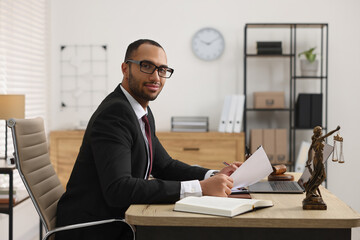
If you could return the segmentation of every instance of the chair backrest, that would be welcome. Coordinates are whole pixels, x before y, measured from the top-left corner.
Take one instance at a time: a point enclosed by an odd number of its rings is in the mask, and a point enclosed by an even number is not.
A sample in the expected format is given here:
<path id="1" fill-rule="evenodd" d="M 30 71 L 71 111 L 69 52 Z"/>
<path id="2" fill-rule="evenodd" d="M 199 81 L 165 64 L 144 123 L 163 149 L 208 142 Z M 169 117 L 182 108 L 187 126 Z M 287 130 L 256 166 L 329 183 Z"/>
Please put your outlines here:
<path id="1" fill-rule="evenodd" d="M 23 181 L 47 232 L 55 228 L 57 204 L 64 191 L 64 189 L 61 184 L 51 163 L 50 160 L 43 119 L 41 118 L 37 118 L 33 119 L 8 119 L 7 124 L 12 130 L 13 141 L 14 145 L 16 166 Z"/>

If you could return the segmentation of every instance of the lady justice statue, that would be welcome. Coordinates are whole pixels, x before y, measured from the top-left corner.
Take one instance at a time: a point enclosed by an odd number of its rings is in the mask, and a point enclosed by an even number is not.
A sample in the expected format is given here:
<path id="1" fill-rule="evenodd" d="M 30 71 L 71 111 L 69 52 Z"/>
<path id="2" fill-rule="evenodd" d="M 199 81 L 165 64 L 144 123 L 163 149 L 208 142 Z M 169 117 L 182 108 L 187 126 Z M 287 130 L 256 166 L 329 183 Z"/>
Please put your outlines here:
<path id="1" fill-rule="evenodd" d="M 327 205 L 323 200 L 319 189 L 319 185 L 326 179 L 326 175 L 324 166 L 323 162 L 323 158 L 324 140 L 328 137 L 335 133 L 335 132 L 340 130 L 340 125 L 334 130 L 330 132 L 323 136 L 322 135 L 322 129 L 320 126 L 316 126 L 313 131 L 312 142 L 308 152 L 308 158 L 306 163 L 306 167 L 307 167 L 311 175 L 310 179 L 305 185 L 306 197 L 303 201 L 303 209 L 308 210 L 327 210 Z M 314 155 L 312 159 L 312 152 L 314 152 Z M 312 170 L 311 163 L 313 163 L 313 168 Z"/>

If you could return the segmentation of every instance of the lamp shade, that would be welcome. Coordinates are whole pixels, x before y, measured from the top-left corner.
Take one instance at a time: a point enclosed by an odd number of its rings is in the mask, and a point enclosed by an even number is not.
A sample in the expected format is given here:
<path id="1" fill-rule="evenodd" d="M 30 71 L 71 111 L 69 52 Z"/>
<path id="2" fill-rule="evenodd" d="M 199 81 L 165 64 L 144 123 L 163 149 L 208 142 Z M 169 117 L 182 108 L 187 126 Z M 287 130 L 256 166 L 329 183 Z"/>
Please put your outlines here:
<path id="1" fill-rule="evenodd" d="M 23 95 L 0 95 L 0 119 L 4 119 L 6 120 L 10 118 L 24 118 L 25 112 L 25 96 Z"/>

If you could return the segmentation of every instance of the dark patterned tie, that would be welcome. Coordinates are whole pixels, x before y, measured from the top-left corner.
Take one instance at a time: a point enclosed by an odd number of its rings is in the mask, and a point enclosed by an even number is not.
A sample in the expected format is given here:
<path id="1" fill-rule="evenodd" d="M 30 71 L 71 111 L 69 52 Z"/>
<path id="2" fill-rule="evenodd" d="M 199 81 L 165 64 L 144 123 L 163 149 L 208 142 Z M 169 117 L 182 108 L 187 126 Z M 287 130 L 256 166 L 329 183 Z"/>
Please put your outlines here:
<path id="1" fill-rule="evenodd" d="M 142 120 L 145 124 L 145 132 L 148 142 L 150 158 L 150 162 L 149 171 L 147 175 L 149 177 L 151 173 L 152 167 L 153 158 L 152 149 L 152 143 L 151 138 L 150 127 L 148 119 L 146 115 L 145 114 L 142 118 Z"/>

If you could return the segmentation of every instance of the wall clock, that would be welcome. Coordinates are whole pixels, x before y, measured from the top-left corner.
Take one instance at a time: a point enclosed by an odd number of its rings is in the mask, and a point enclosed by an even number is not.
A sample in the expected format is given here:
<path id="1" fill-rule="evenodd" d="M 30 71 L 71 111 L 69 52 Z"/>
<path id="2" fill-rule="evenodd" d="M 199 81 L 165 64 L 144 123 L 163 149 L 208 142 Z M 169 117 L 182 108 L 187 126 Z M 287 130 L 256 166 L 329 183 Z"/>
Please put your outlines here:
<path id="1" fill-rule="evenodd" d="M 217 59 L 223 54 L 225 46 L 225 41 L 221 33 L 217 30 L 213 28 L 203 28 L 196 32 L 192 39 L 192 49 L 195 55 L 201 59 L 203 60 L 210 61 Z"/>

